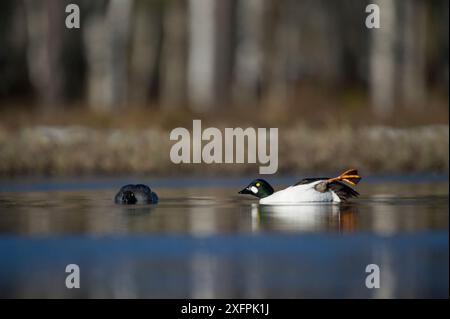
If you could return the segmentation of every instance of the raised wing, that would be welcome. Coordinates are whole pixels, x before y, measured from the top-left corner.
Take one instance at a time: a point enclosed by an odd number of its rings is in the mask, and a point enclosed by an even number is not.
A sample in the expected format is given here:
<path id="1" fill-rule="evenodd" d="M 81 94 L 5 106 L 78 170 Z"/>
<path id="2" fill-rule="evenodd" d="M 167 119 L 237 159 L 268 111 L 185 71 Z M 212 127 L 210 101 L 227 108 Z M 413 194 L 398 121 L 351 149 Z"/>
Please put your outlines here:
<path id="1" fill-rule="evenodd" d="M 308 184 L 317 181 L 323 180 L 327 180 L 330 178 L 326 177 L 320 177 L 318 178 L 305 178 L 301 180 L 292 186 L 294 186 Z"/>
<path id="2" fill-rule="evenodd" d="M 356 197 L 359 196 L 359 193 L 349 186 L 340 181 L 334 181 L 330 183 L 328 183 L 328 188 L 329 188 L 334 191 L 339 198 L 343 201 L 344 201 L 352 197 Z"/>

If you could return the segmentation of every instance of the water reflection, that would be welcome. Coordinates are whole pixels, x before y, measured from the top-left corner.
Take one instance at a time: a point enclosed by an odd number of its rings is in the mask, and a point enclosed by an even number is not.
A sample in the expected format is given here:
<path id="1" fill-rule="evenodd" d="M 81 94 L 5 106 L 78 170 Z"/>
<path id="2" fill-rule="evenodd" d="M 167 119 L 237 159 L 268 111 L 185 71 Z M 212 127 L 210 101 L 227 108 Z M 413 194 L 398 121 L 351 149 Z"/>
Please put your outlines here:
<path id="1" fill-rule="evenodd" d="M 210 236 L 203 238 L 188 236 L 81 238 L 3 238 L 0 242 L 1 259 L 0 278 L 0 297 L 43 297 L 136 298 L 315 298 L 370 297 L 377 298 L 448 297 L 448 234 L 439 232 L 434 234 L 408 234 L 391 237 L 357 234 L 346 236 L 324 235 L 262 235 Z M 81 289 L 67 290 L 64 284 L 65 277 L 64 268 L 69 263 L 78 263 L 82 272 Z M 381 272 L 381 289 L 366 289 L 365 284 L 365 266 L 373 263 L 379 265 Z"/>
<path id="2" fill-rule="evenodd" d="M 263 205 L 253 204 L 251 209 L 252 221 L 252 231 L 272 231 L 274 230 L 292 232 L 326 232 L 330 231 L 349 232 L 354 230 L 356 225 L 356 215 L 358 211 L 358 206 L 351 204 L 313 204 L 293 205 Z"/>
<path id="3" fill-rule="evenodd" d="M 172 191 L 160 191 L 165 195 L 158 205 L 125 206 L 112 204 L 110 191 L 99 191 L 94 194 L 88 192 L 32 193 L 22 193 L 0 194 L 0 234 L 50 235 L 55 234 L 116 234 L 185 233 L 202 236 L 220 233 L 255 233 L 268 232 L 307 233 L 368 231 L 384 235 L 390 235 L 405 231 L 421 231 L 441 229 L 448 229 L 448 196 L 386 197 L 370 197 L 362 198 L 352 203 L 338 205 L 322 204 L 287 206 L 270 206 L 258 205 L 253 201 L 231 196 L 225 198 L 226 190 L 220 189 L 216 195 L 215 190 L 209 190 L 208 196 L 199 197 L 191 196 L 188 192 L 181 197 L 173 197 Z"/>

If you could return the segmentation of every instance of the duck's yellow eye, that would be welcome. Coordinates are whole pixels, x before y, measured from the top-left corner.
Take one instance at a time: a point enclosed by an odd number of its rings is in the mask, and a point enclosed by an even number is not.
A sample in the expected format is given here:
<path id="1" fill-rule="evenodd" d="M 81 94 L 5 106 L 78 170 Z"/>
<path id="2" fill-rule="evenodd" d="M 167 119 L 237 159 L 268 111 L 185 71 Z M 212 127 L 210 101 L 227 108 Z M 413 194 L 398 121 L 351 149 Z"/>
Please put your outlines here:
<path id="1" fill-rule="evenodd" d="M 256 187 L 260 187 L 261 185 L 262 184 L 258 182 L 257 184 L 256 182 Z"/>

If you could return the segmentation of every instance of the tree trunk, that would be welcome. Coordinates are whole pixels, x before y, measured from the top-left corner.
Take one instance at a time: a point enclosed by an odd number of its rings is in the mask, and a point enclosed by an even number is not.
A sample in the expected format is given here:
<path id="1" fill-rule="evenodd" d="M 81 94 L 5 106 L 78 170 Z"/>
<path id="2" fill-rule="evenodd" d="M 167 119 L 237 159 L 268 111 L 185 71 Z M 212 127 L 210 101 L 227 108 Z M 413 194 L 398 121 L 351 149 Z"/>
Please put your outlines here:
<path id="1" fill-rule="evenodd" d="M 229 88 L 231 64 L 231 54 L 232 34 L 231 30 L 232 20 L 232 1 L 193 0 L 189 0 L 189 46 L 188 69 L 188 91 L 190 103 L 193 110 L 201 112 L 209 110 L 216 106 L 227 103 L 224 99 L 229 96 Z"/>
<path id="2" fill-rule="evenodd" d="M 404 2 L 404 6 L 403 33 L 404 31 L 402 50 L 403 48 L 402 65 L 402 79 L 401 84 L 403 103 L 410 108 L 424 107 L 426 91 L 426 40 L 427 18 L 426 3 L 421 0 L 409 0 Z"/>
<path id="3" fill-rule="evenodd" d="M 112 91 L 112 104 L 114 107 L 121 106 L 127 102 L 128 86 L 128 79 L 127 75 L 128 67 L 127 51 L 129 42 L 131 10 L 133 4 L 133 0 L 110 0 L 107 15 L 109 30 L 108 29 L 109 41 L 109 46 L 110 54 L 109 67 Z"/>
<path id="4" fill-rule="evenodd" d="M 187 83 L 186 74 L 187 36 L 187 9 L 186 2 L 182 0 L 169 0 L 164 11 L 163 39 L 161 81 L 161 103 L 164 109 L 169 110 L 179 109 L 185 103 L 186 97 L 186 87 Z"/>
<path id="5" fill-rule="evenodd" d="M 159 4 L 151 1 L 140 0 L 136 2 L 134 12 L 133 35 L 132 40 L 130 74 L 130 102 L 137 105 L 143 105 L 149 102 L 150 99 L 154 99 L 158 97 L 159 76 L 159 67 L 161 52 L 161 37 L 162 31 L 161 12 L 161 8 Z"/>
<path id="6" fill-rule="evenodd" d="M 39 100 L 45 105 L 45 109 L 51 110 L 60 105 L 64 99 L 64 92 L 65 74 L 62 62 L 63 48 L 64 9 L 64 5 L 62 1 L 54 0 L 46 0 L 40 1 L 26 0 L 25 5 L 27 20 L 28 48 L 27 56 L 28 68 L 30 81 L 37 93 Z"/>
<path id="7" fill-rule="evenodd" d="M 235 70 L 234 74 L 235 78 L 233 92 L 236 102 L 247 103 L 255 103 L 259 98 L 264 74 L 264 70 L 263 66 L 264 56 L 265 12 L 267 5 L 267 0 L 239 0 L 237 12 L 238 13 L 237 20 L 237 36 L 236 59 Z"/>
<path id="8" fill-rule="evenodd" d="M 132 0 L 111 0 L 108 4 L 105 15 L 98 12 L 88 17 L 83 29 L 87 63 L 88 61 L 88 101 L 91 108 L 96 111 L 105 112 L 112 112 L 125 103 L 127 99 L 127 49 L 129 34 L 129 29 L 130 15 L 132 4 Z"/>
<path id="9" fill-rule="evenodd" d="M 371 36 L 370 57 L 369 88 L 371 98 L 371 102 L 375 112 L 381 116 L 386 116 L 392 112 L 395 105 L 395 89 L 396 75 L 395 50 L 397 29 L 396 16 L 396 2 L 389 0 L 378 0 L 374 2 L 380 7 L 380 28 L 368 30 Z"/>

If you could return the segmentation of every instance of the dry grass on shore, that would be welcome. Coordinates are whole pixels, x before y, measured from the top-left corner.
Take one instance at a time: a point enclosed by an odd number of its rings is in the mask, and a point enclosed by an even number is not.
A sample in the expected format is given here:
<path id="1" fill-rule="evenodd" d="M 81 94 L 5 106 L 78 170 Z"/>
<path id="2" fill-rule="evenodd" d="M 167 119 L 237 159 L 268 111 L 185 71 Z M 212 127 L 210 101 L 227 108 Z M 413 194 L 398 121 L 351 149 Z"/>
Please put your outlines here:
<path id="1" fill-rule="evenodd" d="M 123 174 L 155 174 L 160 175 L 183 174 L 228 174 L 257 173 L 259 164 L 249 164 L 175 165 L 170 161 L 169 152 L 174 142 L 169 140 L 169 130 L 158 126 L 143 128 L 95 128 L 84 126 L 47 126 L 38 125 L 11 129 L 0 126 L 0 176 L 27 175 Z M 347 167 L 356 167 L 367 173 L 397 173 L 428 172 L 447 173 L 449 169 L 449 125 L 430 125 L 407 128 L 399 128 L 383 126 L 367 126 L 353 127 L 345 124 L 338 127 L 314 128 L 299 123 L 284 128 L 280 127 L 279 138 L 279 173 L 322 171 L 339 171 Z"/>

